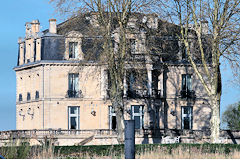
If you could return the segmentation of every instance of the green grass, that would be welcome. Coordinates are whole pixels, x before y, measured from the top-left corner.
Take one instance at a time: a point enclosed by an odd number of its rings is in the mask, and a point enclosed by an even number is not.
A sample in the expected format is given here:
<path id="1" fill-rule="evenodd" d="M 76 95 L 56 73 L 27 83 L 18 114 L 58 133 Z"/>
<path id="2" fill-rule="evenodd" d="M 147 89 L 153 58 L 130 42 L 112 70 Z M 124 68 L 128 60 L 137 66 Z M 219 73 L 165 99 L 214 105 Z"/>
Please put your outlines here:
<path id="1" fill-rule="evenodd" d="M 16 146 L 4 147 L 0 147 L 0 154 L 7 158 L 23 159 L 28 158 L 51 158 L 48 156 L 54 155 L 53 159 L 54 158 L 102 158 L 106 157 L 115 158 L 124 158 L 124 145 L 103 145 L 95 146 L 97 145 L 87 146 L 56 146 L 49 150 L 48 151 L 49 146 L 34 146 L 30 147 L 28 143 L 22 143 L 22 145 L 17 147 Z M 240 153 L 240 145 L 234 144 L 144 144 L 140 145 L 136 145 L 135 149 L 136 153 L 140 158 L 149 153 L 155 151 L 156 155 L 159 150 L 170 156 L 176 154 L 176 150 L 180 150 L 186 154 L 195 154 L 191 151 L 194 150 L 199 152 L 202 154 L 208 154 L 217 155 L 221 154 L 222 155 L 227 156 L 233 153 Z"/>

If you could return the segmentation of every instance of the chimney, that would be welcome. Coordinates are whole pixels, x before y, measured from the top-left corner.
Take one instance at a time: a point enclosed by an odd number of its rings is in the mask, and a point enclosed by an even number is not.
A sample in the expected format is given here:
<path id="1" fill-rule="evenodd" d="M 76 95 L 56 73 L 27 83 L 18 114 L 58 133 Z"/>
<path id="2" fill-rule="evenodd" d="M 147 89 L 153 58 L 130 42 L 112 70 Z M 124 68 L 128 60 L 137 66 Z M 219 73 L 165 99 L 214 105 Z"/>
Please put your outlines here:
<path id="1" fill-rule="evenodd" d="M 25 37 L 27 38 L 31 36 L 31 23 L 30 22 L 26 22 L 25 26 L 26 28 Z"/>
<path id="2" fill-rule="evenodd" d="M 201 21 L 202 27 L 202 33 L 204 34 L 208 34 L 209 33 L 208 22 L 209 21 Z"/>
<path id="3" fill-rule="evenodd" d="M 51 33 L 56 34 L 57 32 L 56 19 L 50 19 L 49 22 L 49 33 Z"/>
<path id="4" fill-rule="evenodd" d="M 33 20 L 31 23 L 31 29 L 33 34 L 38 33 L 40 30 L 40 25 L 39 20 Z"/>

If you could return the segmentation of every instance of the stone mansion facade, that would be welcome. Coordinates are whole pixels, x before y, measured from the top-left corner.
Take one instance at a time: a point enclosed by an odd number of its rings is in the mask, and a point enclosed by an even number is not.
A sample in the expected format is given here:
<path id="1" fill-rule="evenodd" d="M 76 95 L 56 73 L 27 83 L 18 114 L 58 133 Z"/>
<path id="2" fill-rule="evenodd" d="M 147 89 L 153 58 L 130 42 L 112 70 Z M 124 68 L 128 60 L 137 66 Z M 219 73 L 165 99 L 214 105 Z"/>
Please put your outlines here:
<path id="1" fill-rule="evenodd" d="M 108 74 L 106 64 L 98 62 L 98 59 L 101 49 L 95 48 L 91 43 L 95 40 L 91 37 L 97 33 L 99 27 L 93 14 L 87 14 L 81 16 L 75 17 L 57 25 L 55 19 L 49 19 L 49 29 L 41 32 L 39 20 L 34 20 L 26 25 L 26 34 L 25 38 L 19 38 L 18 45 L 19 43 L 18 61 L 17 65 L 14 69 L 16 73 L 16 126 L 17 130 L 47 129 L 72 129 L 81 130 L 104 129 L 116 129 L 116 118 L 108 94 Z M 184 48 L 176 37 L 175 31 L 176 25 L 162 21 L 153 15 L 138 15 L 131 17 L 128 26 L 132 31 L 128 37 L 132 56 L 142 59 L 148 57 L 145 52 L 149 51 L 150 55 L 155 58 L 146 61 L 146 72 L 142 73 L 142 77 L 146 78 L 146 88 L 134 87 L 138 79 L 133 72 L 129 71 L 124 78 L 124 87 L 125 119 L 134 119 L 136 129 L 175 129 L 198 130 L 208 129 L 210 124 L 211 109 L 208 103 L 208 97 L 200 81 L 197 77 L 187 60 Z M 91 53 L 88 57 L 86 53 Z M 148 31 L 144 30 L 144 26 Z"/>

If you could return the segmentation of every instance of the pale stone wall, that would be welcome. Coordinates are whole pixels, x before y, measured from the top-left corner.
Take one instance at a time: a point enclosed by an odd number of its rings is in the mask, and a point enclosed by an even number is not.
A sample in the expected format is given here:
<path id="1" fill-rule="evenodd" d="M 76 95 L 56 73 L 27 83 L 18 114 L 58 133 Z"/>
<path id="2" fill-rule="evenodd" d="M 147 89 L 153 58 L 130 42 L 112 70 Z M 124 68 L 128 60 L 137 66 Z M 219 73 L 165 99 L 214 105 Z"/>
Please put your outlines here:
<path id="1" fill-rule="evenodd" d="M 22 94 L 23 98 L 23 102 L 17 104 L 17 129 L 43 129 L 51 128 L 56 129 L 60 128 L 64 129 L 68 129 L 68 106 L 80 106 L 80 129 L 109 129 L 109 106 L 111 105 L 110 101 L 106 99 L 106 83 L 107 79 L 102 77 L 106 75 L 104 71 L 105 67 L 103 65 L 102 67 L 94 65 L 90 66 L 66 65 L 60 64 L 50 64 L 17 71 L 17 103 L 19 94 Z M 163 73 L 159 75 L 159 80 L 158 85 L 160 90 L 164 88 L 164 83 L 166 83 L 166 101 L 160 101 L 151 102 L 153 106 L 149 106 L 149 100 L 145 99 L 129 99 L 125 102 L 126 110 L 131 110 L 131 105 L 143 105 L 144 117 L 144 128 L 149 128 L 157 113 L 159 118 L 159 128 L 172 128 L 181 129 L 181 106 L 193 106 L 193 129 L 206 129 L 209 125 L 210 114 L 211 110 L 206 100 L 205 94 L 201 87 L 198 87 L 200 82 L 192 71 L 186 71 L 186 67 L 169 67 L 169 71 L 166 78 Z M 197 98 L 194 102 L 180 99 L 180 95 L 182 80 L 182 75 L 187 73 L 192 73 L 193 90 L 195 90 Z M 79 88 L 82 92 L 83 97 L 79 98 L 67 98 L 68 82 L 68 73 L 79 73 Z M 28 103 L 26 100 L 27 96 L 27 92 L 31 92 L 31 99 Z M 40 96 L 38 100 L 35 100 L 35 92 L 38 91 Z M 131 115 L 125 112 L 125 119 L 131 119 Z M 19 115 L 20 109 L 26 116 L 24 117 Z M 156 110 L 157 105 L 159 108 L 159 112 L 155 113 L 151 113 Z M 172 115 L 170 111 L 176 111 L 176 116 Z M 96 115 L 91 114 L 92 111 L 96 111 Z M 31 108 L 31 110 L 28 115 L 28 109 Z M 31 115 L 34 110 L 34 116 Z"/>
<path id="2" fill-rule="evenodd" d="M 192 129 L 197 130 L 205 129 L 209 128 L 210 124 L 210 120 L 211 110 L 210 106 L 208 102 L 208 96 L 199 79 L 191 67 L 183 66 L 177 66 L 179 67 L 173 66 L 175 67 L 170 67 L 168 68 L 166 84 L 166 105 L 165 109 L 167 110 L 167 124 L 168 128 L 172 128 L 181 129 L 182 124 L 181 115 L 181 107 L 184 106 L 192 106 L 193 108 L 193 124 Z M 182 89 L 182 74 L 192 74 L 192 88 L 195 92 L 196 98 L 195 100 L 189 100 L 181 99 L 180 96 L 180 92 Z M 176 116 L 171 115 L 171 111 L 175 111 L 176 112 Z"/>
<path id="3" fill-rule="evenodd" d="M 56 129 L 60 128 L 64 129 L 68 129 L 68 106 L 80 106 L 80 129 L 109 129 L 109 111 L 110 101 L 105 98 L 106 96 L 101 96 L 107 92 L 102 93 L 101 87 L 105 84 L 107 79 L 101 79 L 101 71 L 103 71 L 101 67 L 93 66 L 83 66 L 85 67 L 58 65 L 46 65 L 28 69 L 17 71 L 17 111 L 17 129 L 32 129 L 49 128 Z M 82 90 L 83 98 L 67 98 L 68 82 L 68 73 L 79 73 L 79 89 Z M 148 113 L 147 102 L 144 100 L 131 100 L 125 102 L 126 109 L 130 110 L 132 105 L 145 105 L 144 110 L 146 122 L 144 120 L 145 126 L 148 126 Z M 21 93 L 23 97 L 23 102 L 18 102 L 18 97 Z M 35 92 L 38 91 L 40 96 L 38 100 L 35 100 Z M 27 94 L 29 91 L 31 95 L 31 100 L 27 102 Z M 131 119 L 130 115 L 126 113 L 125 115 L 125 119 Z M 92 110 L 96 112 L 96 116 L 91 114 Z M 30 107 L 31 111 L 28 111 Z M 19 115 L 20 111 L 22 115 Z"/>
<path id="4" fill-rule="evenodd" d="M 192 90 L 194 90 L 197 97 L 202 99 L 204 98 L 208 98 L 208 96 L 201 82 L 198 77 L 195 73 L 192 67 L 189 66 L 191 65 L 175 65 L 173 66 L 169 66 L 167 69 L 169 70 L 167 71 L 166 72 L 167 77 L 166 82 L 166 88 L 167 98 L 176 98 L 176 95 L 180 95 L 180 93 L 182 85 L 182 74 L 191 74 L 192 76 Z M 204 70 L 200 68 L 200 72 L 204 72 Z M 203 78 L 205 78 L 204 76 Z"/>

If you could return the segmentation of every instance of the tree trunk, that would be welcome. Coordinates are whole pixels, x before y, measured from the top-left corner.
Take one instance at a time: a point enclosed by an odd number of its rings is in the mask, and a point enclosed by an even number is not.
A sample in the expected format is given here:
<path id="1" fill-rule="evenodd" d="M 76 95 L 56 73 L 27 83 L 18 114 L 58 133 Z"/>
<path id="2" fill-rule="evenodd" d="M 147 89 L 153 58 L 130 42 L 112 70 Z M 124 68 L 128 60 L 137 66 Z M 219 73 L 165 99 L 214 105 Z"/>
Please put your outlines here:
<path id="1" fill-rule="evenodd" d="M 123 144 L 124 142 L 124 106 L 122 97 L 118 97 L 116 101 L 116 98 L 112 103 L 114 109 L 116 113 L 116 121 L 117 123 L 116 122 L 117 128 L 117 139 L 119 144 Z"/>
<path id="2" fill-rule="evenodd" d="M 213 95 L 211 98 L 212 115 L 211 116 L 211 134 L 210 139 L 211 143 L 219 143 L 220 129 L 220 100 L 217 95 Z"/>

